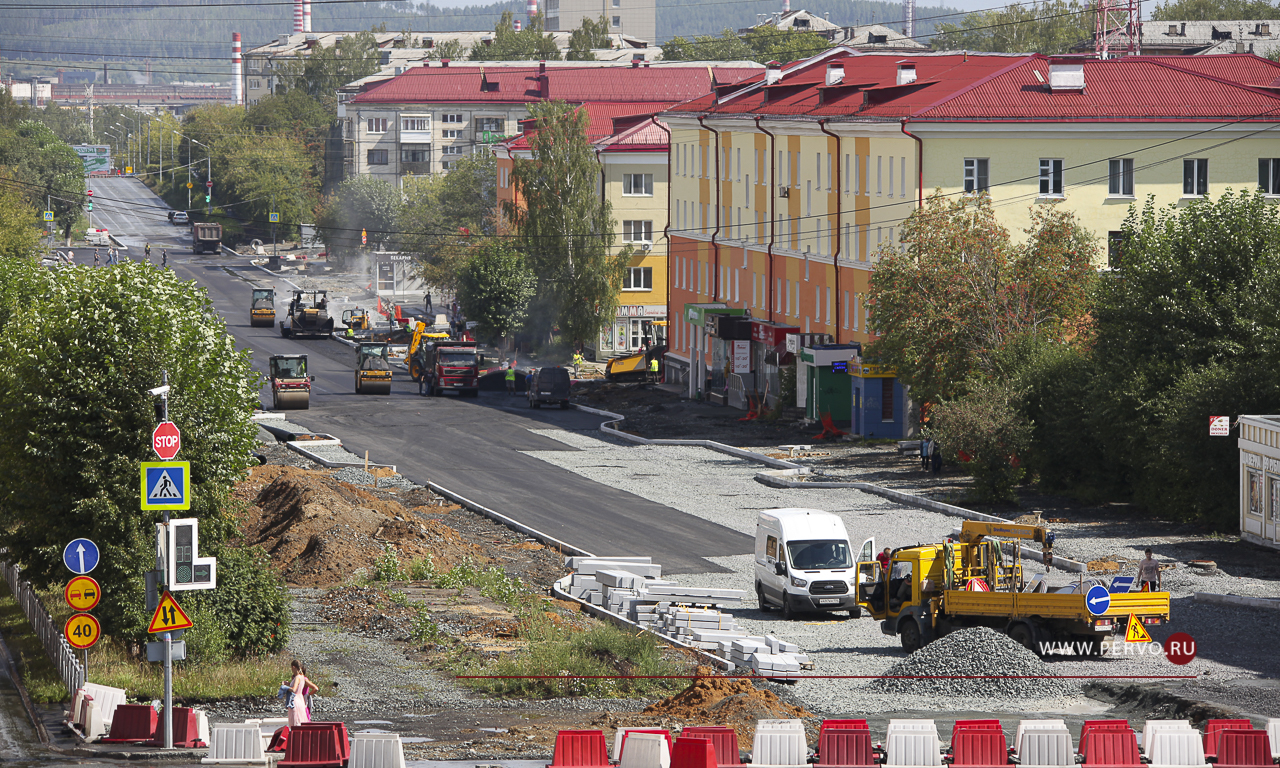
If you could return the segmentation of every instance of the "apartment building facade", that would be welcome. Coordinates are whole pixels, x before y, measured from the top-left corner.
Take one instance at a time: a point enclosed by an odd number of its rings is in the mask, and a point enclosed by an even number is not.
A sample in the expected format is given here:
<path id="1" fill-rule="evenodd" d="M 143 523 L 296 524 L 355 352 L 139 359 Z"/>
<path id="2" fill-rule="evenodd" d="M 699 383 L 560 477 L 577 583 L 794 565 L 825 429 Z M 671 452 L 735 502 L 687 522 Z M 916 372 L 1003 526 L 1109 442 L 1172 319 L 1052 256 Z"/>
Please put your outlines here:
<path id="1" fill-rule="evenodd" d="M 875 339 L 868 281 L 883 249 L 901 248 L 901 224 L 935 189 L 946 195 L 989 193 L 1001 222 L 1016 236 L 1029 224 L 1034 206 L 1066 206 L 1094 233 L 1103 255 L 1119 264 L 1119 230 L 1132 205 L 1153 194 L 1158 204 L 1183 204 L 1196 197 L 1265 185 L 1269 194 L 1280 193 L 1280 161 L 1266 128 L 1280 115 L 1280 95 L 1268 88 L 1280 68 L 1258 57 L 1135 57 L 1105 61 L 1004 54 L 881 54 L 838 48 L 784 68 L 772 62 L 765 74 L 675 107 L 662 117 L 672 127 L 670 369 L 687 371 L 690 392 L 720 383 L 710 332 L 681 309 L 718 304 L 835 344 L 863 345 Z M 776 381 L 776 368 L 788 353 L 772 337 L 766 355 L 753 355 L 752 380 L 757 388 Z"/>
<path id="2" fill-rule="evenodd" d="M 577 29 L 581 26 L 584 19 L 595 21 L 602 17 L 606 20 L 609 34 L 623 34 L 649 41 L 657 40 L 656 23 L 656 0 L 544 0 L 545 27 L 548 32 L 566 32 Z"/>
<path id="3" fill-rule="evenodd" d="M 340 106 L 339 117 L 343 119 L 347 177 L 369 174 L 399 186 L 406 176 L 447 172 L 456 160 L 520 133 L 519 121 L 528 116 L 528 104 L 546 100 L 559 100 L 574 104 L 613 105 L 616 115 L 658 111 L 678 102 L 701 95 L 715 86 L 736 82 L 760 70 L 758 65 L 729 64 L 720 66 L 645 66 L 640 63 L 563 67 L 545 64 L 516 66 L 457 65 L 443 62 L 429 66 L 415 67 L 385 81 L 373 82 Z"/>

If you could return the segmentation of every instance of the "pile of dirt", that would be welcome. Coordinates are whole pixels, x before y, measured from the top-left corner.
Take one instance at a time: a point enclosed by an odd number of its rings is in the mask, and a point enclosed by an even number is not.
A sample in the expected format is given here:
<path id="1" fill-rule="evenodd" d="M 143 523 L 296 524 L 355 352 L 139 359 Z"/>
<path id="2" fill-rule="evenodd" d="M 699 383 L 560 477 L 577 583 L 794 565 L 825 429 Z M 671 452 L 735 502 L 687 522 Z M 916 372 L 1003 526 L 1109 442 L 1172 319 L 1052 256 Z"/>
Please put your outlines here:
<path id="1" fill-rule="evenodd" d="M 1121 565 L 1118 562 L 1110 560 L 1094 560 L 1087 563 L 1088 572 L 1113 573 L 1119 573 Z"/>
<path id="2" fill-rule="evenodd" d="M 803 708 L 786 702 L 770 691 L 758 689 L 749 679 L 721 677 L 708 667 L 699 667 L 697 671 L 698 679 L 681 692 L 648 706 L 641 714 L 662 717 L 691 723 L 727 725 L 736 728 L 742 748 L 749 748 L 757 719 L 812 718 L 812 714 Z"/>
<path id="3" fill-rule="evenodd" d="M 331 473 L 278 465 L 255 467 L 243 494 L 259 487 L 242 528 L 247 543 L 263 545 L 290 584 L 302 586 L 323 586 L 341 583 L 360 570 L 370 570 L 388 546 L 396 552 L 402 564 L 431 556 L 437 569 L 447 569 L 467 558 L 479 565 L 490 562 L 483 552 L 433 515 L 441 508 L 408 506 L 393 494 L 335 480 Z M 403 499 L 410 504 L 427 499 Z"/>

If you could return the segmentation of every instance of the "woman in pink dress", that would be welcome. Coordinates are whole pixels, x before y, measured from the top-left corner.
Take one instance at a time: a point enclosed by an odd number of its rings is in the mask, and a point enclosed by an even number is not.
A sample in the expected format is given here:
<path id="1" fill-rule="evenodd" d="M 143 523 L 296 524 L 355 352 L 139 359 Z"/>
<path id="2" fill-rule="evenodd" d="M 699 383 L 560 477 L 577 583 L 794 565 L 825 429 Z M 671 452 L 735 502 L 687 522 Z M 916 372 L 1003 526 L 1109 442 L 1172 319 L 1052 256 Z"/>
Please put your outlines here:
<path id="1" fill-rule="evenodd" d="M 306 676 L 303 667 L 297 660 L 292 660 L 291 665 L 293 676 L 288 687 L 291 693 L 287 705 L 288 709 L 287 716 L 290 727 L 310 722 L 309 710 L 306 700 L 306 695 L 315 687 Z"/>

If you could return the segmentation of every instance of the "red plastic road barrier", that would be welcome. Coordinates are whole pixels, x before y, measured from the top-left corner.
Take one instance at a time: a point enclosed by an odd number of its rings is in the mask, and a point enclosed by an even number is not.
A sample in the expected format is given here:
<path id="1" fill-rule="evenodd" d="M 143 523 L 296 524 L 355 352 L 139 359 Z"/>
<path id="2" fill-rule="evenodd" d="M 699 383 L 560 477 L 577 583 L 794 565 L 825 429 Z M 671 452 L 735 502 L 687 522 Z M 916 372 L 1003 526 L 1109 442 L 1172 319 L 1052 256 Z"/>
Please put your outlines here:
<path id="1" fill-rule="evenodd" d="M 693 726 L 682 729 L 681 738 L 696 738 L 707 739 L 712 742 L 716 757 L 717 765 L 721 768 L 741 765 L 737 734 L 734 728 L 723 726 Z"/>
<path id="2" fill-rule="evenodd" d="M 1133 731 L 1105 730 L 1092 729 L 1085 738 L 1084 766 L 1101 766 L 1107 768 L 1140 768 L 1142 764 L 1136 741 L 1136 736 Z"/>
<path id="3" fill-rule="evenodd" d="M 603 732 L 599 730 L 562 730 L 557 733 L 552 766 L 570 768 L 610 768 L 607 748 Z"/>
<path id="4" fill-rule="evenodd" d="M 824 719 L 820 727 L 819 736 L 828 729 L 865 730 L 869 730 L 868 721 L 865 719 Z"/>
<path id="5" fill-rule="evenodd" d="M 1218 757 L 1219 747 L 1218 734 L 1224 730 L 1252 730 L 1253 726 L 1251 721 L 1247 719 L 1211 719 L 1207 721 L 1204 739 L 1204 751 L 1207 759 L 1212 759 Z"/>
<path id="6" fill-rule="evenodd" d="M 296 726 L 289 730 L 284 757 L 278 764 L 279 768 L 342 768 L 349 755 L 349 742 L 344 744 L 346 734 L 344 725 L 339 723 L 309 723 Z"/>
<path id="7" fill-rule="evenodd" d="M 1268 733 L 1260 730 L 1243 730 L 1225 729 L 1217 732 L 1219 751 L 1217 766 L 1221 768 L 1265 768 L 1273 765 Z"/>
<path id="8" fill-rule="evenodd" d="M 206 745 L 199 740 L 197 715 L 194 709 L 182 707 L 174 707 L 172 711 L 174 747 L 179 748 L 193 748 Z M 148 743 L 154 746 L 163 746 L 163 723 L 156 725 L 153 734 Z"/>
<path id="9" fill-rule="evenodd" d="M 954 749 L 956 738 L 958 733 L 963 730 L 975 730 L 998 731 L 1003 732 L 999 719 L 969 719 L 967 720 L 958 720 L 954 723 L 951 737 L 952 747 Z"/>
<path id="10" fill-rule="evenodd" d="M 874 757 L 869 730 L 840 728 L 829 728 L 820 732 L 818 749 L 819 753 L 817 768 L 863 768 L 875 765 Z"/>
<path id="11" fill-rule="evenodd" d="M 1078 744 L 1078 754 L 1085 754 L 1085 746 L 1086 738 L 1090 732 L 1094 731 L 1109 730 L 1131 730 L 1127 720 L 1088 720 L 1084 721 L 1081 732 L 1080 740 Z"/>
<path id="12" fill-rule="evenodd" d="M 673 749 L 670 768 L 717 768 L 717 759 L 715 749 L 711 739 L 687 737 L 683 736 L 677 739 Z"/>
<path id="13" fill-rule="evenodd" d="M 979 767 L 984 768 L 1009 765 L 1007 746 L 1003 732 L 999 730 L 994 730 L 962 727 L 954 735 L 952 744 L 953 766 Z"/>
<path id="14" fill-rule="evenodd" d="M 290 731 L 290 727 L 286 725 L 279 728 L 275 731 L 270 741 L 266 751 L 271 752 L 285 752 Z"/>
<path id="15" fill-rule="evenodd" d="M 158 713 L 149 705 L 129 705 L 121 704 L 116 708 L 108 736 L 100 740 L 105 743 L 140 743 L 152 740 L 156 734 L 158 723 Z"/>

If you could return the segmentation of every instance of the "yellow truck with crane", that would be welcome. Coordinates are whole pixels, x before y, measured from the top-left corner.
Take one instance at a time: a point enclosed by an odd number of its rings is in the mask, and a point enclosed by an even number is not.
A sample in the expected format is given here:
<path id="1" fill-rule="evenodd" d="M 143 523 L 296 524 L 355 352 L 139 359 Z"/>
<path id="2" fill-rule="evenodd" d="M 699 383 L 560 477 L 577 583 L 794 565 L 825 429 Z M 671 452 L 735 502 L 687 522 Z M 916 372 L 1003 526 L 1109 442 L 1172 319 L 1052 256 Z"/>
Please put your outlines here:
<path id="1" fill-rule="evenodd" d="M 957 629 L 982 625 L 1003 632 L 1034 653 L 1053 646 L 1082 648 L 1090 655 L 1100 654 L 1103 638 L 1126 628 L 1131 619 L 1147 627 L 1170 621 L 1170 600 L 1168 592 L 1107 592 L 1105 587 L 1082 590 L 1084 583 L 1051 591 L 1044 579 L 1023 580 L 1020 540 L 1040 542 L 1046 567 L 1052 564 L 1054 535 L 1043 526 L 965 520 L 956 539 L 937 544 L 901 548 L 892 552 L 887 574 L 875 560 L 857 563 L 857 603 L 880 622 L 883 633 L 900 637 L 903 648 L 910 652 Z M 1014 554 L 1004 552 L 1004 540 L 1014 540 Z"/>

